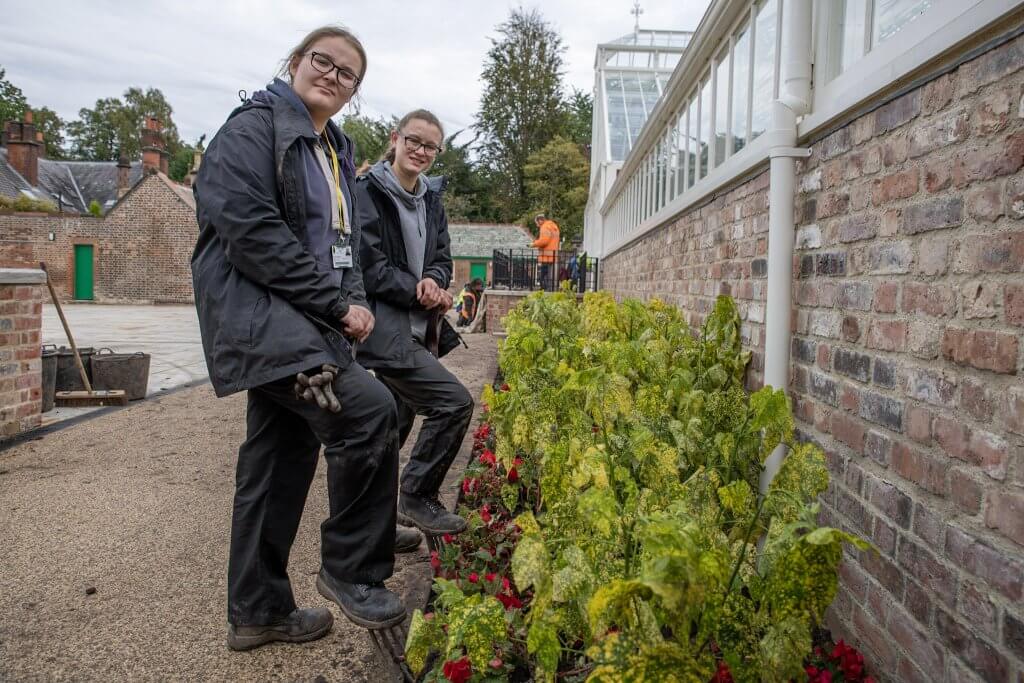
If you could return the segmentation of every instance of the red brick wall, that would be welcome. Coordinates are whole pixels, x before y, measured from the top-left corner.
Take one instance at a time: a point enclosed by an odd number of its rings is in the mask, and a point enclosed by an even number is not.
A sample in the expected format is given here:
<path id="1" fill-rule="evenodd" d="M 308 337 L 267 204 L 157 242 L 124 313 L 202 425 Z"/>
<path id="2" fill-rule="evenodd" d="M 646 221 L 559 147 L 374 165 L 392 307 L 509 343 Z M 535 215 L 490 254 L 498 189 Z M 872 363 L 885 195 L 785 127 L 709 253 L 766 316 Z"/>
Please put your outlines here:
<path id="1" fill-rule="evenodd" d="M 194 210 L 182 201 L 164 181 L 155 176 L 148 176 L 108 214 L 101 219 L 88 216 L 52 216 L 44 214 L 0 214 L 0 266 L 38 267 L 40 261 L 46 262 L 57 291 L 70 300 L 73 296 L 73 253 L 75 244 L 94 244 L 94 300 L 103 303 L 193 302 L 193 296 L 189 263 L 198 233 Z M 52 231 L 56 239 L 51 242 L 47 237 Z"/>
<path id="2" fill-rule="evenodd" d="M 799 165 L 790 391 L 802 436 L 820 443 L 828 455 L 833 484 L 822 498 L 824 520 L 872 540 L 879 553 L 849 553 L 842 567 L 840 592 L 828 616 L 833 633 L 861 645 L 883 681 L 1024 681 L 1024 370 L 1020 346 L 1024 316 L 1024 39 L 1020 37 L 857 119 L 812 146 L 812 157 Z M 768 172 L 603 260 L 603 284 L 620 296 L 660 297 L 687 309 L 696 323 L 720 291 L 736 297 L 744 318 L 744 339 L 756 353 L 763 350 Z M 761 366 L 753 365 L 750 384 L 762 382 Z"/>
<path id="3" fill-rule="evenodd" d="M 41 418 L 41 343 L 40 339 L 42 304 L 44 285 L 6 284 L 0 283 L 0 440 L 40 426 Z"/>
<path id="4" fill-rule="evenodd" d="M 504 333 L 502 321 L 505 315 L 532 292 L 526 291 L 493 290 L 485 292 L 486 306 L 486 330 L 491 333 Z"/>

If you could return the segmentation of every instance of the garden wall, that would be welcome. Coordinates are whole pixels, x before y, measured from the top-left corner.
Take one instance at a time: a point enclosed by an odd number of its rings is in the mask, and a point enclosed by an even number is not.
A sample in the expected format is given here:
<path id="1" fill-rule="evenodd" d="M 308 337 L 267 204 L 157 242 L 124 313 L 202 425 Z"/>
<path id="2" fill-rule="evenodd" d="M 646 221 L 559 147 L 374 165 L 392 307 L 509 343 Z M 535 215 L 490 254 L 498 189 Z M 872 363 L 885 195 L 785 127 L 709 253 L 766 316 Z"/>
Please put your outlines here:
<path id="1" fill-rule="evenodd" d="M 39 426 L 41 419 L 41 329 L 42 301 L 46 289 L 44 272 L 37 270 L 0 268 L 0 441 Z"/>
<path id="2" fill-rule="evenodd" d="M 799 164 L 790 389 L 801 435 L 820 444 L 828 455 L 833 483 L 822 499 L 824 520 L 872 540 L 879 553 L 849 553 L 841 570 L 841 589 L 827 619 L 834 635 L 862 646 L 881 680 L 1024 682 L 1024 370 L 1020 346 L 1024 315 L 1024 38 L 1020 36 L 857 118 L 813 145 L 811 158 Z M 619 297 L 660 298 L 680 306 L 698 324 L 719 293 L 733 295 L 744 317 L 743 341 L 755 353 L 747 381 L 753 387 L 762 384 L 768 229 L 768 171 L 759 174 L 604 259 L 602 285 Z"/>

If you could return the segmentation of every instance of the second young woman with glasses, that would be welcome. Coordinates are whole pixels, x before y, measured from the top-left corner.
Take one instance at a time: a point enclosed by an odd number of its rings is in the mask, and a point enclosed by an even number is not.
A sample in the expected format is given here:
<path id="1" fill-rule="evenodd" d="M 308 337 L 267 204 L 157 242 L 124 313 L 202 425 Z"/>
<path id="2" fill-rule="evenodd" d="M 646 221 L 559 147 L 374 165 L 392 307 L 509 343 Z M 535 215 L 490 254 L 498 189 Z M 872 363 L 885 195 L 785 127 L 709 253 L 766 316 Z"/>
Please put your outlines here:
<path id="1" fill-rule="evenodd" d="M 442 315 L 453 305 L 447 290 L 453 275 L 447 221 L 442 201 L 444 179 L 424 176 L 443 147 L 443 127 L 435 115 L 423 109 L 405 115 L 391 134 L 391 145 L 386 157 L 356 181 L 357 224 L 362 234 L 360 257 L 366 295 L 377 321 L 373 333 L 357 348 L 360 363 L 374 370 L 378 378 L 391 389 L 398 406 L 400 443 L 408 437 L 416 413 L 425 417 L 408 464 L 401 474 L 397 520 L 431 534 L 456 533 L 466 528 L 464 519 L 446 510 L 438 499 L 438 491 L 451 464 L 457 454 L 472 417 L 474 402 L 465 387 L 437 360 L 457 344 L 457 336 Z"/>

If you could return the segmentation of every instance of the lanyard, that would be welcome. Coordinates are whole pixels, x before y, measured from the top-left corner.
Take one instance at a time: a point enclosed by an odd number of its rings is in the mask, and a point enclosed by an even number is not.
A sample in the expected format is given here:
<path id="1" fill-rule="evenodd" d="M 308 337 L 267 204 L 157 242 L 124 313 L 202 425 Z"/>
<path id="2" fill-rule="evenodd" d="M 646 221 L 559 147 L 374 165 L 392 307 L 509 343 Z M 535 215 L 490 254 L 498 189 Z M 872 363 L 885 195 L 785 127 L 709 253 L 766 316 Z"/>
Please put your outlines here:
<path id="1" fill-rule="evenodd" d="M 343 192 L 341 189 L 340 182 L 341 174 L 337 155 L 325 132 L 323 138 L 327 145 L 332 160 L 333 170 L 333 177 L 338 201 L 340 225 L 340 232 L 347 235 L 351 232 L 345 218 L 347 206 Z"/>

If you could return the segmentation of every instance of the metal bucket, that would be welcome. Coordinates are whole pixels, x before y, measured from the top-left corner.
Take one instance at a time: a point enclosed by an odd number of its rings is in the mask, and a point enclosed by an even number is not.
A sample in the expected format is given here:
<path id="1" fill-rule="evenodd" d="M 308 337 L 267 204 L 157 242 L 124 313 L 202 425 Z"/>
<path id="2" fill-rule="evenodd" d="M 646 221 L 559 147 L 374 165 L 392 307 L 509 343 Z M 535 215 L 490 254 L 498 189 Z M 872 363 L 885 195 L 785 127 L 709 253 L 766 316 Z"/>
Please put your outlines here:
<path id="1" fill-rule="evenodd" d="M 86 390 L 74 359 L 72 348 L 61 346 L 57 353 L 57 362 L 55 391 L 79 391 Z M 87 376 L 91 383 L 92 377 L 90 360 L 95 351 L 93 347 L 78 347 L 78 351 Z"/>
<path id="2" fill-rule="evenodd" d="M 92 358 L 93 388 L 107 390 L 120 389 L 125 391 L 129 400 L 138 400 L 145 397 L 147 392 L 151 355 L 140 352 L 125 354 L 114 353 L 109 349 L 100 349 Z"/>
<path id="3" fill-rule="evenodd" d="M 58 355 L 57 346 L 52 344 L 42 345 L 41 355 L 42 361 L 42 403 L 41 412 L 48 412 L 54 408 Z"/>

